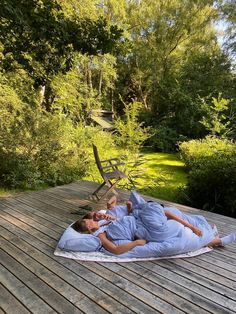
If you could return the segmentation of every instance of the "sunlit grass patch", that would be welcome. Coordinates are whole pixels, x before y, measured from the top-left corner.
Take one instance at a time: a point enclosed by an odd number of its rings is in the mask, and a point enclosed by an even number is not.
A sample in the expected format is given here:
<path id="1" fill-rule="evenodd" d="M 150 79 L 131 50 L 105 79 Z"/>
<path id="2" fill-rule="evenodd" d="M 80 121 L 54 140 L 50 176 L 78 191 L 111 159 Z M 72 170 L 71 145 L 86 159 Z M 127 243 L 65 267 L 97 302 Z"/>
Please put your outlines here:
<path id="1" fill-rule="evenodd" d="M 143 159 L 143 163 L 140 167 L 140 176 L 136 179 L 137 185 L 138 190 L 142 193 L 148 195 L 165 200 L 173 201 L 174 202 L 178 202 L 179 188 L 185 186 L 187 181 L 187 176 L 185 171 L 185 167 L 184 163 L 180 160 L 178 154 L 156 153 L 151 152 L 147 153 L 145 152 L 142 157 Z"/>

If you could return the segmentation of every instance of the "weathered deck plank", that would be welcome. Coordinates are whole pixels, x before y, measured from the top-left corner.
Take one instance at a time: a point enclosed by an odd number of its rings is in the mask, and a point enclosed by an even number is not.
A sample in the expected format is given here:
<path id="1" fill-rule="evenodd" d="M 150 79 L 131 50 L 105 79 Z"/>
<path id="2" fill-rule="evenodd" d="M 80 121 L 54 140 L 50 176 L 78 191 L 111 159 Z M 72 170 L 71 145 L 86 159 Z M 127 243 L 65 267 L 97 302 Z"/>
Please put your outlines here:
<path id="1" fill-rule="evenodd" d="M 20 194 L 14 197 L 0 199 L 0 206 L 1 280 L 0 291 L 2 311 L 8 314 L 15 313 L 130 313 L 198 313 L 236 313 L 236 245 L 232 244 L 226 248 L 214 250 L 212 252 L 189 259 L 164 260 L 151 262 L 119 263 L 108 263 L 82 262 L 54 256 L 53 251 L 63 231 L 68 225 L 86 212 L 81 206 L 88 205 L 96 209 L 104 206 L 104 204 L 94 204 L 88 196 L 96 188 L 97 183 L 82 181 L 80 182 L 36 192 Z M 206 212 L 175 204 L 180 209 L 193 214 L 203 214 L 211 223 L 215 223 L 222 234 L 236 230 L 236 219 Z M 120 199 L 128 199 L 129 191 L 120 191 Z M 163 202 L 167 205 L 173 205 L 167 202 Z"/>

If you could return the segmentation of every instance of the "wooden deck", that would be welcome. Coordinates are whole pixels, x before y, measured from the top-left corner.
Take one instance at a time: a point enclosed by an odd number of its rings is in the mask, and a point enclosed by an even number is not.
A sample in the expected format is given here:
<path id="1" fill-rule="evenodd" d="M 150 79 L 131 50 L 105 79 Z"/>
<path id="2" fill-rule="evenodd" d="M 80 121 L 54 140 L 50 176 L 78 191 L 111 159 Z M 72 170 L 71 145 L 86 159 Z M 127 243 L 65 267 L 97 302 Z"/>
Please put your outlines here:
<path id="1" fill-rule="evenodd" d="M 97 185 L 93 182 L 79 182 L 42 191 L 22 194 L 12 197 L 0 199 L 1 276 L 0 291 L 1 308 L 0 313 L 14 314 L 35 313 L 93 313 L 166 313 L 170 314 L 181 313 L 236 313 L 236 244 L 230 245 L 226 248 L 216 249 L 211 252 L 194 258 L 146 262 L 118 263 L 101 263 L 76 261 L 54 256 L 53 252 L 60 237 L 67 225 L 87 212 L 79 207 L 88 203 L 86 198 Z M 216 223 L 220 232 L 225 234 L 236 230 L 236 220 L 231 218 L 200 211 L 211 223 Z M 199 213 L 199 211 L 191 208 L 177 206 L 188 213 Z M 123 191 L 121 195 L 122 199 L 127 199 L 128 192 Z"/>

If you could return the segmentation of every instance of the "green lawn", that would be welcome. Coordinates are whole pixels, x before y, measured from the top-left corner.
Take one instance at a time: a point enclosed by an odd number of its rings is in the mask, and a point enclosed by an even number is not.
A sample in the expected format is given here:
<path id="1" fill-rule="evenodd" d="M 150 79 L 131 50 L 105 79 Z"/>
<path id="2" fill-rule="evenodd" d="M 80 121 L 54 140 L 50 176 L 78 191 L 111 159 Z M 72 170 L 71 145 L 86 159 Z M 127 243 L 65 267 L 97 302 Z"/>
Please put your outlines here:
<path id="1" fill-rule="evenodd" d="M 144 194 L 148 195 L 165 200 L 176 202 L 178 202 L 178 188 L 185 186 L 187 179 L 184 163 L 180 160 L 178 154 L 156 153 L 151 153 L 143 153 L 143 162 L 140 168 L 141 168 L 139 178 L 135 181 L 139 184 L 137 184 L 138 191 Z"/>

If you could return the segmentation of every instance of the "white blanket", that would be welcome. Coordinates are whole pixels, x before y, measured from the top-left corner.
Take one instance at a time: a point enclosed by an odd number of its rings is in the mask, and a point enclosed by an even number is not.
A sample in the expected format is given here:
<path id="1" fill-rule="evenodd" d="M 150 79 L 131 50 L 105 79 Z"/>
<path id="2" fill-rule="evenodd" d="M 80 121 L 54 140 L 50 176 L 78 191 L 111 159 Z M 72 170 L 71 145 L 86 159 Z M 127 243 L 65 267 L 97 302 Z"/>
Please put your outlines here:
<path id="1" fill-rule="evenodd" d="M 74 252 L 64 251 L 60 249 L 57 247 L 54 252 L 54 255 L 72 259 L 83 261 L 107 262 L 125 262 L 144 261 L 148 261 L 166 259 L 183 258 L 187 258 L 196 256 L 205 253 L 212 251 L 212 248 L 206 247 L 200 249 L 195 251 L 177 255 L 165 257 L 141 258 L 122 258 L 118 256 L 110 256 L 100 252 Z"/>

